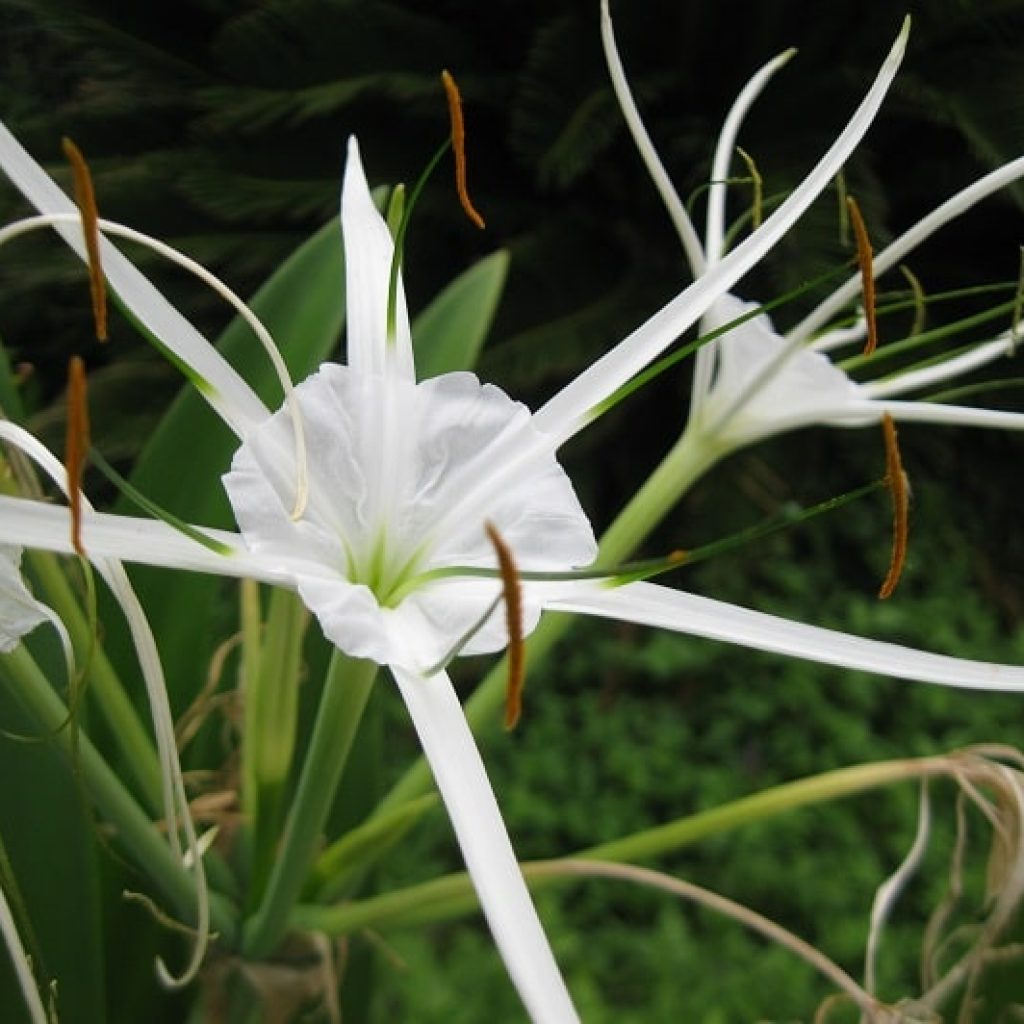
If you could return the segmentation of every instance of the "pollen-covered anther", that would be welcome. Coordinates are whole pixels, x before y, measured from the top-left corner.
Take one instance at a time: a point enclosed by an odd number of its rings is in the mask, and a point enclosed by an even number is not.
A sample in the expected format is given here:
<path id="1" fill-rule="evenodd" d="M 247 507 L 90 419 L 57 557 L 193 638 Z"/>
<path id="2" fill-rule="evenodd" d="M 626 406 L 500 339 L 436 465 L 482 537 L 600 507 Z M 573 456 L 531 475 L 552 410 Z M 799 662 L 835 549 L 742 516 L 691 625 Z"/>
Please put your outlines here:
<path id="1" fill-rule="evenodd" d="M 893 510 L 893 538 L 889 569 L 878 593 L 879 598 L 886 599 L 892 595 L 899 581 L 905 563 L 908 544 L 910 490 L 907 477 L 903 468 L 894 421 L 889 414 L 883 414 L 882 423 L 886 454 L 886 470 L 885 483 L 891 495 Z"/>
<path id="2" fill-rule="evenodd" d="M 72 168 L 74 197 L 80 213 L 86 250 L 90 282 L 90 289 L 96 336 L 99 341 L 107 341 L 107 311 L 105 282 L 100 255 L 99 215 L 91 176 L 83 154 L 72 140 L 66 137 L 62 141 L 62 149 Z"/>
<path id="3" fill-rule="evenodd" d="M 488 537 L 496 552 L 502 585 L 509 639 L 508 652 L 508 672 L 504 724 L 507 730 L 513 729 L 518 723 L 522 709 L 522 694 L 525 676 L 522 595 L 521 582 L 512 551 L 491 522 L 485 522 L 484 527 Z"/>
<path id="4" fill-rule="evenodd" d="M 873 252 L 865 223 L 854 196 L 847 196 L 847 204 L 850 214 L 855 239 L 857 260 L 861 275 L 864 307 L 867 330 L 867 337 L 863 351 L 863 355 L 870 355 L 875 351 L 878 341 L 876 307 L 876 296 L 873 263 Z"/>
<path id="5" fill-rule="evenodd" d="M 87 400 L 85 367 L 80 357 L 74 355 L 69 363 L 67 394 L 67 422 L 65 455 L 68 495 L 71 514 L 71 543 L 77 555 L 84 556 L 85 552 L 81 537 L 82 501 L 81 487 L 83 466 L 90 446 L 90 433 Z"/>
<path id="6" fill-rule="evenodd" d="M 457 195 L 464 211 L 471 221 L 481 230 L 485 227 L 484 219 L 474 206 L 468 194 L 465 149 L 465 129 L 460 92 L 454 78 L 447 70 L 443 70 L 441 76 L 447 98 L 451 128 L 451 136 L 455 165 Z"/>

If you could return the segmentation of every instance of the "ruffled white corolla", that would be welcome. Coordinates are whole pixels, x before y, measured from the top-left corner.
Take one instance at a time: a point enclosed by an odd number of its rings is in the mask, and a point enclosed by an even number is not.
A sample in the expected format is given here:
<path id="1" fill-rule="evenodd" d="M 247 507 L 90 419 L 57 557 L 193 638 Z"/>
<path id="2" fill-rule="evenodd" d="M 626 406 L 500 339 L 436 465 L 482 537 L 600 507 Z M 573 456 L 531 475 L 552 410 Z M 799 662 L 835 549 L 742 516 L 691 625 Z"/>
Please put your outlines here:
<path id="1" fill-rule="evenodd" d="M 1024 416 L 1016 413 L 902 400 L 898 396 L 938 385 L 1014 351 L 1010 331 L 963 354 L 940 359 L 922 370 L 900 372 L 874 382 L 856 383 L 826 354 L 864 339 L 867 324 L 863 319 L 853 327 L 825 330 L 831 318 L 855 301 L 861 289 L 860 275 L 851 277 L 790 332 L 778 333 L 767 314 L 757 314 L 757 305 L 723 293 L 700 321 L 702 334 L 729 328 L 698 351 L 686 439 L 718 457 L 765 437 L 812 424 L 852 427 L 879 423 L 885 413 L 899 420 L 1024 429 Z M 726 193 L 739 130 L 748 111 L 775 72 L 796 52 L 786 51 L 762 67 L 743 88 L 726 117 L 712 160 L 705 237 L 701 240 L 650 139 L 630 91 L 616 46 L 607 0 L 602 0 L 602 36 L 611 79 L 627 124 L 679 236 L 689 267 L 696 278 L 712 272 L 726 254 Z M 875 257 L 872 263 L 876 277 L 895 266 L 917 245 L 982 199 L 1024 176 L 1024 158 L 1019 158 L 995 170 L 947 200 Z"/>
<path id="2" fill-rule="evenodd" d="M 614 618 L 911 679 L 984 689 L 1024 691 L 1024 670 L 923 653 L 823 630 L 642 582 L 623 586 L 570 576 L 595 555 L 591 529 L 555 456 L 560 445 L 598 415 L 610 397 L 712 309 L 784 234 L 832 178 L 869 126 L 901 60 L 906 35 L 904 30 L 851 122 L 806 179 L 758 230 L 535 413 L 469 374 L 451 374 L 416 384 L 408 317 L 399 283 L 393 331 L 388 331 L 387 282 L 394 251 L 389 232 L 372 204 L 354 141 L 350 146 L 342 202 L 348 302 L 348 366 L 327 365 L 295 390 L 291 411 L 269 412 L 238 375 L 107 240 L 102 246 L 105 274 L 132 312 L 202 379 L 203 393 L 241 440 L 225 482 L 240 529 L 237 534 L 211 531 L 223 548 L 213 552 L 162 523 L 86 512 L 81 533 L 89 554 L 258 579 L 297 589 L 333 642 L 349 653 L 390 667 L 425 749 L 500 952 L 533 1020 L 566 1021 L 577 1018 L 527 893 L 475 746 L 447 675 L 435 667 L 452 650 L 493 651 L 506 643 L 502 616 L 493 614 L 502 588 L 497 578 L 466 573 L 474 567 L 497 568 L 484 528 L 491 521 L 514 552 L 521 571 L 553 573 L 555 579 L 523 579 L 526 630 L 545 607 Z M 5 130 L 0 129 L 0 166 L 81 256 L 83 247 L 73 205 Z M 67 510 L 24 499 L 0 498 L 0 528 L 12 542 L 66 552 L 70 548 Z M 300 421 L 305 429 L 308 499 L 295 503 L 304 486 L 292 428 Z"/>

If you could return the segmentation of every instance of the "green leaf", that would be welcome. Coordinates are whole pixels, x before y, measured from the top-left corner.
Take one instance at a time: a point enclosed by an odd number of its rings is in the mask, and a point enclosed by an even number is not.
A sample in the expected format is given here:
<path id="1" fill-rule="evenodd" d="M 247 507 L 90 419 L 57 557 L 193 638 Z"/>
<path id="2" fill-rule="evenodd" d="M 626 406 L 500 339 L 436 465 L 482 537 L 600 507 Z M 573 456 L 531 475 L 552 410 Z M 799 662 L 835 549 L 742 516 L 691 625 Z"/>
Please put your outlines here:
<path id="1" fill-rule="evenodd" d="M 421 380 L 456 370 L 473 368 L 492 323 L 507 277 L 509 258 L 507 251 L 498 250 L 475 264 L 449 284 L 416 319 L 412 327 L 416 350 L 417 375 Z"/>
<path id="2" fill-rule="evenodd" d="M 233 521 L 219 477 L 227 470 L 238 441 L 193 389 L 187 388 L 180 393 L 140 456 L 131 478 L 133 485 L 161 506 L 194 523 L 230 527 Z M 277 341 L 293 379 L 303 380 L 334 350 L 344 321 L 344 268 L 339 225 L 333 220 L 301 246 L 259 291 L 250 304 Z M 227 630 L 215 613 L 219 582 L 192 574 L 140 569 L 136 575 L 138 589 L 160 645 L 173 703 L 178 704 L 200 685 L 210 652 Z M 272 408 L 280 404 L 280 388 L 268 360 L 245 325 L 236 319 L 221 336 L 217 346 Z"/>
<path id="3" fill-rule="evenodd" d="M 98 867 L 92 822 L 66 758 L 47 740 L 20 743 L 6 737 L 0 740 L 0 771 L 7 784 L 0 788 L 0 828 L 43 960 L 42 973 L 58 980 L 58 1011 L 61 1024 L 80 1024 L 107 1019 L 104 985 L 103 923 L 99 899 Z M 5 678 L 0 693 L 0 726 L 19 735 L 38 735 L 39 729 L 20 711 Z M 4 951 L 0 953 L 0 1004 L 7 1012 L 23 1005 Z M 45 634 L 36 643 L 42 649 L 57 647 Z M 12 1017 L 3 1014 L 3 1020 L 22 1020 L 15 1010 Z"/>

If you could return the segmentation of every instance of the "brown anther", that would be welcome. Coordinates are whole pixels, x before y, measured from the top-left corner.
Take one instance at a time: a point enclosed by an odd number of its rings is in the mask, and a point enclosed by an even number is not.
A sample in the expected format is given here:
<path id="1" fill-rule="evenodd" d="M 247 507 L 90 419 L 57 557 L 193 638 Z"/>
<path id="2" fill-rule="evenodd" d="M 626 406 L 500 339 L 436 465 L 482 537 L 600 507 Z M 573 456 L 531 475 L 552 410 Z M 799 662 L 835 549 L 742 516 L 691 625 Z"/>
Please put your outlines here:
<path id="1" fill-rule="evenodd" d="M 98 225 L 99 217 L 91 175 L 83 155 L 74 142 L 66 137 L 62 139 L 62 149 L 72 168 L 74 197 L 80 213 L 87 256 L 96 338 L 101 341 L 107 341 L 107 315 L 106 290 L 100 255 L 100 237 Z"/>
<path id="2" fill-rule="evenodd" d="M 65 459 L 68 493 L 71 515 L 71 542 L 76 553 L 82 557 L 85 553 L 81 538 L 82 500 L 81 484 L 83 468 L 90 445 L 90 435 L 86 388 L 86 378 L 84 364 L 79 356 L 73 356 L 69 363 L 67 394 L 67 421 Z"/>
<path id="3" fill-rule="evenodd" d="M 886 413 L 882 419 L 886 456 L 886 468 L 885 483 L 890 492 L 893 508 L 893 541 L 889 568 L 877 596 L 882 599 L 890 598 L 898 583 L 905 563 L 908 545 L 910 490 L 899 451 L 896 428 L 892 417 Z"/>
<path id="4" fill-rule="evenodd" d="M 683 549 L 676 549 L 669 553 L 666 559 L 670 565 L 675 566 L 683 564 L 689 557 L 689 552 Z"/>
<path id="5" fill-rule="evenodd" d="M 525 675 L 522 599 L 520 579 L 511 550 L 492 523 L 486 522 L 484 526 L 488 537 L 496 552 L 502 582 L 509 642 L 508 649 L 508 673 L 504 725 L 507 730 L 513 729 L 519 721 L 522 708 L 522 694 Z"/>
<path id="6" fill-rule="evenodd" d="M 867 324 L 867 338 L 863 351 L 863 355 L 870 355 L 875 351 L 878 341 L 876 311 L 876 298 L 873 265 L 873 251 L 864 221 L 855 198 L 847 195 L 847 203 L 855 236 L 857 260 L 861 274 L 865 316 Z"/>
<path id="7" fill-rule="evenodd" d="M 457 195 L 464 211 L 471 221 L 481 230 L 486 226 L 484 220 L 471 201 L 468 193 L 465 152 L 465 130 L 460 93 L 453 77 L 447 70 L 443 70 L 441 76 L 448 104 L 451 127 L 451 137 L 455 163 Z"/>

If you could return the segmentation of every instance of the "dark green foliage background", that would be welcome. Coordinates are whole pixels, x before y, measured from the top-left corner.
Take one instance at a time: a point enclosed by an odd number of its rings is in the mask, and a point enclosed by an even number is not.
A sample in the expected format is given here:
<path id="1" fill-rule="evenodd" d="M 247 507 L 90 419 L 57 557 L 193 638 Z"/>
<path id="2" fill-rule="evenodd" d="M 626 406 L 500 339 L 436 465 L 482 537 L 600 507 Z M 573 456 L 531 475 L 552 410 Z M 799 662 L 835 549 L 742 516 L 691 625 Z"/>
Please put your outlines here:
<path id="1" fill-rule="evenodd" d="M 89 157 L 104 214 L 166 238 L 221 273 L 245 295 L 305 237 L 335 214 L 345 136 L 357 132 L 372 183 L 414 179 L 447 130 L 437 71 L 448 66 L 459 79 L 467 105 L 471 192 L 489 221 L 482 236 L 464 221 L 442 174 L 429 185 L 411 228 L 405 275 L 414 311 L 469 262 L 500 246 L 512 253 L 510 284 L 479 373 L 535 404 L 636 325 L 687 281 L 677 244 L 618 115 L 599 49 L 597 3 L 333 0 L 142 3 L 0 1 L 0 108 L 11 129 L 64 180 L 58 139 L 71 134 Z M 864 760 L 936 752 L 983 739 L 1018 744 L 1024 717 L 1019 698 L 964 694 L 828 670 L 679 638 L 582 624 L 530 683 L 524 725 L 489 746 L 487 759 L 522 856 L 553 856 L 804 775 Z M 909 426 L 900 433 L 915 494 L 911 559 L 897 597 L 882 605 L 872 597 L 888 561 L 889 514 L 882 496 L 684 574 L 675 583 L 707 594 L 862 634 L 990 660 L 1024 663 L 1020 447 L 1018 438 Z M 705 181 L 716 132 L 732 98 L 758 65 L 793 44 L 801 51 L 759 101 L 741 137 L 773 193 L 794 186 L 840 128 L 869 83 L 905 12 L 902 4 L 635 0 L 614 6 L 623 57 L 652 135 L 684 196 Z M 983 171 L 1024 151 L 1024 2 L 920 0 L 905 66 L 877 122 L 846 170 L 878 246 Z M 810 1019 L 827 989 L 788 956 L 699 911 L 595 881 L 540 904 L 587 1021 Z M 682 854 L 666 867 L 774 915 L 857 972 L 872 891 L 907 848 L 916 812 L 912 788 L 755 826 Z M 34 366 L 25 388 L 38 430 L 59 445 L 59 391 L 69 350 L 89 358 L 99 445 L 128 461 L 178 385 L 119 321 L 105 350 L 91 341 L 82 271 L 48 238 L 11 246 L 0 261 L 0 325 L 13 356 Z M 877 434 L 814 431 L 787 437 L 734 457 L 700 485 L 650 543 L 651 553 L 714 540 L 792 502 L 813 503 L 879 475 L 882 457 Z M 410 968 L 378 955 L 376 1021 L 515 1021 L 521 1010 L 480 930 L 451 926 L 386 940 Z M 568 446 L 564 460 L 598 529 L 606 525 L 676 436 L 686 416 L 686 372 L 659 382 Z M 909 261 L 928 291 L 1016 277 L 1022 226 L 1019 188 L 987 202 Z M 826 196 L 741 288 L 748 297 L 771 298 L 849 257 L 839 242 L 834 194 Z M 912 988 L 921 921 L 942 892 L 951 826 L 951 790 L 940 791 L 943 822 L 925 873 L 898 914 L 883 972 L 884 993 L 895 998 Z M 392 858 L 380 883 L 399 884 L 458 864 L 441 816 Z M 225 314 L 192 284 L 141 257 L 148 270 L 212 334 Z M 979 1020 L 1024 999 L 1024 982 L 994 981 Z M 400 710 L 389 705 L 394 773 L 415 750 Z M 1011 390 L 985 400 L 1020 408 Z M 5 189 L 0 212 L 19 209 Z M 480 665 L 463 666 L 467 690 Z"/>

